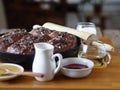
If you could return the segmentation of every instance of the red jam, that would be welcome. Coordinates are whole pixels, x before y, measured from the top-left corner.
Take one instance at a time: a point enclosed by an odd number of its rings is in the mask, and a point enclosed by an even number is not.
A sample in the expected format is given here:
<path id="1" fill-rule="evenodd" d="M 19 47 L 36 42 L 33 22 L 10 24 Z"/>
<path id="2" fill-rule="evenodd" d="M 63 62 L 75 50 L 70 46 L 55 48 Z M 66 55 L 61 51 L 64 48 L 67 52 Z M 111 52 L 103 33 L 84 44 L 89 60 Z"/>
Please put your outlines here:
<path id="1" fill-rule="evenodd" d="M 79 69 L 88 68 L 88 66 L 86 65 L 81 64 L 77 64 L 73 63 L 74 64 L 70 64 L 63 66 L 64 68 L 73 69 Z"/>

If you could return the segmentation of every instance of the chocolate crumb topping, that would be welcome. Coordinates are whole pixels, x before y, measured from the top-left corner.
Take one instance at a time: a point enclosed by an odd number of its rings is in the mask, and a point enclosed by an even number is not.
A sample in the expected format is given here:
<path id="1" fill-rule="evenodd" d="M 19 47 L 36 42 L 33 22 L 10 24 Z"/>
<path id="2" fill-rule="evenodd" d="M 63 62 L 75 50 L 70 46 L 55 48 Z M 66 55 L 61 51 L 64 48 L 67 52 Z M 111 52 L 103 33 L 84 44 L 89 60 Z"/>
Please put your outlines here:
<path id="1" fill-rule="evenodd" d="M 50 30 L 46 28 L 42 27 L 41 28 L 30 30 L 32 31 L 28 32 L 24 29 L 16 29 L 15 31 L 6 33 L 0 37 L 0 51 L 1 51 L 17 54 L 33 54 L 35 53 L 34 44 L 34 43 L 45 42 L 49 43 L 53 45 L 54 45 L 54 53 L 58 53 L 66 51 L 71 49 L 77 46 L 77 40 L 75 36 L 66 32 L 61 32 L 53 30 Z"/>

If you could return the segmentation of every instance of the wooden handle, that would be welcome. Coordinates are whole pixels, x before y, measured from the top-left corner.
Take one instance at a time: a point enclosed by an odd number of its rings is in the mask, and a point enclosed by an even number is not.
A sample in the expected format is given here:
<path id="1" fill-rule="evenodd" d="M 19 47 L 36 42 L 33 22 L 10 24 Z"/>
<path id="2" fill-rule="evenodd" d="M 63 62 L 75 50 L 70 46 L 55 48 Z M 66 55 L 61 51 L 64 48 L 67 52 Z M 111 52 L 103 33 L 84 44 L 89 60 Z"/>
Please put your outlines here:
<path id="1" fill-rule="evenodd" d="M 62 32 L 66 32 L 74 35 L 81 38 L 82 39 L 88 44 L 89 44 L 93 41 L 95 41 L 99 39 L 96 37 L 97 36 L 91 33 L 80 31 L 79 31 L 75 29 L 63 26 L 56 24 L 48 22 L 44 24 L 43 23 L 43 27 L 48 28 L 52 30 L 61 31 Z"/>
<path id="2" fill-rule="evenodd" d="M 44 76 L 44 75 L 40 73 L 28 72 L 15 72 L 9 71 L 5 74 L 9 74 L 20 75 L 28 76 L 39 77 L 43 78 Z"/>
<path id="3" fill-rule="evenodd" d="M 108 44 L 99 42 L 94 41 L 93 40 L 92 45 L 94 45 L 98 47 L 101 45 L 105 45 L 104 46 L 107 52 L 108 51 L 114 51 L 114 47 Z"/>

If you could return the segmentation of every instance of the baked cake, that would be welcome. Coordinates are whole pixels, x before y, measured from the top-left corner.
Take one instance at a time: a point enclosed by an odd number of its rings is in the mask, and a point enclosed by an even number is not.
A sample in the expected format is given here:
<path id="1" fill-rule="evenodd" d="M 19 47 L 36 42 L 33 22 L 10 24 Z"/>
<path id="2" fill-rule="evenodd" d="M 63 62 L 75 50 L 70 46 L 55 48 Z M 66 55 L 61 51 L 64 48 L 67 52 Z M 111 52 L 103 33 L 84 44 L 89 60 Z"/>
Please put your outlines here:
<path id="1" fill-rule="evenodd" d="M 41 42 L 46 42 L 51 44 L 54 45 L 54 53 L 59 53 L 64 52 L 71 49 L 75 48 L 78 44 L 77 43 L 77 38 L 73 35 L 66 32 L 59 32 L 54 30 L 50 30 L 47 28 L 42 27 L 40 28 L 34 29 L 29 32 L 25 31 L 27 30 L 21 29 L 17 29 L 16 31 L 10 32 L 5 34 L 0 37 L 0 51 L 1 51 L 17 54 L 34 54 L 35 52 L 34 45 L 32 44 L 36 43 Z"/>
<path id="2" fill-rule="evenodd" d="M 25 35 L 28 33 L 25 29 L 16 29 L 15 31 L 3 34 L 0 38 L 0 51 L 6 51 L 9 46 L 20 39 Z"/>

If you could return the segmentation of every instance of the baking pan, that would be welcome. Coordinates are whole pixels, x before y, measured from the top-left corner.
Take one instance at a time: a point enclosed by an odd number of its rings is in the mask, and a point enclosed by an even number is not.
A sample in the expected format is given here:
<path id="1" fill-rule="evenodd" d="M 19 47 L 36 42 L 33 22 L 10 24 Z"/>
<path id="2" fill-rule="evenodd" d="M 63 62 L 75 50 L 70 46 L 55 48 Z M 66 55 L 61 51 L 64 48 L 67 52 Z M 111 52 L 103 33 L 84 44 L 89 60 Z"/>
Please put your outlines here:
<path id="1" fill-rule="evenodd" d="M 2 62 L 13 63 L 21 65 L 26 69 L 31 69 L 32 67 L 32 63 L 34 58 L 34 54 L 27 55 L 26 53 L 26 55 L 20 54 L 16 54 L 5 52 L 0 51 L 0 59 Z M 63 57 L 64 58 L 69 57 L 73 57 L 77 56 L 79 48 L 80 44 L 81 45 L 80 41 L 81 43 L 81 39 L 77 37 L 77 41 L 78 43 L 77 47 L 74 48 L 67 51 L 61 53 Z"/>

